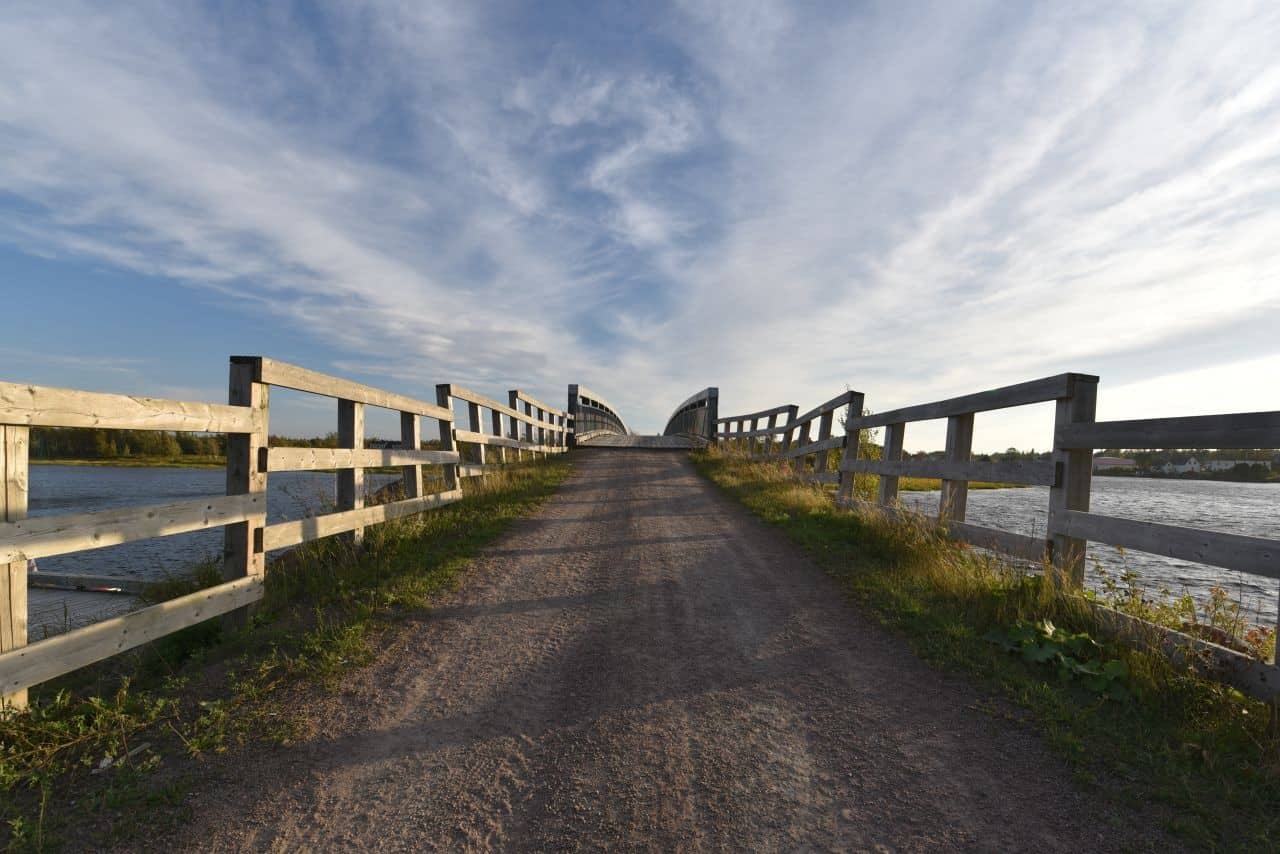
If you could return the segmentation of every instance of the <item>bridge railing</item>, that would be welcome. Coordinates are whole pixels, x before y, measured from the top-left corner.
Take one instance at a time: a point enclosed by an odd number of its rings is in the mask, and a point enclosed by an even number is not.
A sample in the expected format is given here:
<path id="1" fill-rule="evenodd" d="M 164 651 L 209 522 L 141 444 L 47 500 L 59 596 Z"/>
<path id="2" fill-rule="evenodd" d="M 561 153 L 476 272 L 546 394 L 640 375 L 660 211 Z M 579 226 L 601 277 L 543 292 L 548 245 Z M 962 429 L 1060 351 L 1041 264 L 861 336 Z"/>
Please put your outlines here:
<path id="1" fill-rule="evenodd" d="M 569 384 L 568 389 L 568 413 L 574 424 L 574 440 L 609 434 L 629 435 L 631 431 L 613 406 L 606 401 L 597 393 L 579 384 Z"/>
<path id="2" fill-rule="evenodd" d="M 719 419 L 718 442 L 742 447 L 755 459 L 789 460 L 796 473 L 810 480 L 838 484 L 837 501 L 850 505 L 871 505 L 890 512 L 902 512 L 897 492 L 900 477 L 938 478 L 942 483 L 937 520 L 954 539 L 1052 568 L 1054 582 L 1076 588 L 1083 586 L 1088 542 L 1098 542 L 1276 579 L 1280 577 L 1280 540 L 1122 518 L 1089 511 L 1094 449 L 1108 447 L 1139 449 L 1186 448 L 1251 449 L 1280 447 L 1280 411 L 1112 422 L 1096 422 L 1097 376 L 1067 373 L 969 395 L 875 414 L 862 414 L 864 396 L 849 391 L 799 416 L 794 404 Z M 979 461 L 972 458 L 975 413 L 1049 402 L 1056 403 L 1051 455 L 1046 459 Z M 966 522 L 969 482 L 994 482 L 1048 487 L 1047 524 L 1043 536 L 1032 536 Z M 1232 673 L 1238 688 L 1271 697 L 1280 689 L 1280 670 L 1263 670 L 1229 650 L 1214 646 L 1211 655 Z M 946 448 L 941 458 L 905 459 L 904 440 L 907 424 L 946 418 Z M 880 459 L 864 459 L 860 451 L 862 430 L 885 428 Z M 859 473 L 879 476 L 875 501 L 858 500 L 853 481 Z M 847 406 L 843 435 L 836 436 L 832 416 Z M 829 472 L 826 457 L 836 451 L 841 457 L 837 472 Z M 1206 648 L 1213 646 L 1187 637 L 1193 645 Z"/>
<path id="3" fill-rule="evenodd" d="M 452 412 L 456 401 L 465 402 L 467 411 L 467 429 L 454 428 L 453 439 L 459 445 L 453 449 L 467 452 L 468 458 L 459 465 L 459 475 L 469 477 L 483 474 L 495 461 L 500 464 L 508 462 L 508 454 L 519 460 L 524 453 L 560 453 L 567 449 L 570 429 L 567 413 L 550 408 L 523 392 L 515 389 L 509 392 L 509 406 L 456 384 L 446 383 L 437 386 L 437 403 Z"/>
<path id="4" fill-rule="evenodd" d="M 515 389 L 508 407 L 452 384 L 440 385 L 434 404 L 264 357 L 231 357 L 228 404 L 168 400 L 0 382 L 0 570 L 0 705 L 23 707 L 30 687 L 222 614 L 242 623 L 246 607 L 264 597 L 265 553 L 340 533 L 358 542 L 365 527 L 445 506 L 463 498 L 460 479 L 485 473 L 484 448 L 538 455 L 564 452 L 572 427 L 568 416 Z M 171 503 L 27 518 L 30 429 L 34 427 L 77 427 L 227 434 L 226 493 Z M 27 572 L 29 560 L 220 527 L 224 529 L 223 583 L 33 643 L 27 643 Z M 285 388 L 336 399 L 338 448 L 294 448 L 269 446 L 270 388 Z M 270 472 L 336 470 L 336 505 L 332 512 L 267 525 L 267 481 Z M 401 433 L 399 448 L 365 449 L 365 407 L 383 408 L 399 413 Z M 366 507 L 363 473 L 375 467 L 400 467 L 403 496 Z M 423 448 L 422 419 L 435 420 L 441 448 Z M 467 401 L 470 431 L 457 429 L 452 399 Z M 478 463 L 461 459 L 459 442 L 480 449 Z M 427 492 L 423 467 L 432 467 L 434 492 Z M 479 409 L 488 409 L 487 424 L 479 423 Z"/>
<path id="5" fill-rule="evenodd" d="M 686 436 L 706 442 L 715 441 L 718 427 L 718 388 L 710 387 L 693 395 L 680 404 L 669 418 L 663 432 L 663 436 Z"/>

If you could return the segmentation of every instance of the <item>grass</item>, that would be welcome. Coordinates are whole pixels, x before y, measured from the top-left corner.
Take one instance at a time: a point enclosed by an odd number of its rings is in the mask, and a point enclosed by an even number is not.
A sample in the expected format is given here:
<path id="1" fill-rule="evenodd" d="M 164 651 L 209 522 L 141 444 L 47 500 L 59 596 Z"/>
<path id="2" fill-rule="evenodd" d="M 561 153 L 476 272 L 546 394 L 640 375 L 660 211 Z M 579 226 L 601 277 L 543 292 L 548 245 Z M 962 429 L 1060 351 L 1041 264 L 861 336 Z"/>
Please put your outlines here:
<path id="1" fill-rule="evenodd" d="M 438 593 L 454 584 L 478 550 L 548 498 L 569 473 L 570 462 L 559 458 L 515 465 L 465 483 L 467 498 L 438 510 L 368 528 L 360 549 L 340 536 L 307 543 L 268 565 L 265 597 L 244 631 L 230 632 L 214 619 L 33 690 L 28 712 L 0 718 L 0 844 L 16 850 L 52 850 L 106 844 L 186 819 L 184 794 L 191 776 L 189 757 L 220 753 L 262 741 L 289 744 L 307 730 L 305 692 L 336 687 L 345 673 L 372 659 L 380 636 L 398 620 L 421 613 Z M 209 562 L 191 574 L 152 586 L 144 597 L 158 602 L 216 582 L 219 567 Z"/>
<path id="2" fill-rule="evenodd" d="M 1207 681 L 1162 656 L 1107 638 L 1085 596 L 1060 593 L 1040 578 L 948 541 L 929 523 L 895 520 L 881 513 L 838 509 L 820 487 L 800 482 L 776 465 L 754 463 L 713 448 L 693 455 L 700 471 L 766 522 L 781 529 L 839 581 L 848 597 L 889 627 L 903 634 L 921 657 L 939 667 L 962 672 L 982 688 L 1026 711 L 1055 751 L 1070 763 L 1077 779 L 1116 803 L 1154 812 L 1168 829 L 1190 844 L 1210 850 L 1277 850 L 1280 846 L 1280 750 L 1267 706 L 1224 686 Z M 990 713 L 1004 716 L 1007 704 L 995 703 Z M 873 481 L 859 482 L 860 491 L 874 488 Z"/>
<path id="3" fill-rule="evenodd" d="M 899 491 L 937 491 L 941 489 L 941 479 L 910 477 L 899 477 Z M 1017 484 L 994 482 L 989 483 L 981 482 L 969 482 L 968 486 L 969 490 L 981 490 L 1015 488 L 1024 488 L 1026 484 Z"/>

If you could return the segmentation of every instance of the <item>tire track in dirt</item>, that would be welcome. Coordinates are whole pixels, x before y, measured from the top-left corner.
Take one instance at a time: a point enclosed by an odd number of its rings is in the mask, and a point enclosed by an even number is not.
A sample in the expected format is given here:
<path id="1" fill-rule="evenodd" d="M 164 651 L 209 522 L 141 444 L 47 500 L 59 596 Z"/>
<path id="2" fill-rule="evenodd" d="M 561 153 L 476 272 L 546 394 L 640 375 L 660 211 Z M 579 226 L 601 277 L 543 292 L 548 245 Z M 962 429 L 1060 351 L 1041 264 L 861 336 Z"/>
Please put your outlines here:
<path id="1" fill-rule="evenodd" d="M 534 517 L 523 520 L 479 558 L 460 588 L 425 617 L 396 630 L 375 663 L 352 675 L 337 697 L 315 699 L 327 732 L 302 746 L 240 752 L 196 791 L 195 820 L 174 840 L 152 840 L 155 848 L 215 850 L 459 849 L 864 850 L 1108 850 L 1157 844 L 1072 786 L 1069 773 L 1030 731 L 978 711 L 974 690 L 925 666 L 899 641 L 845 603 L 834 583 L 779 534 L 765 528 L 699 478 L 683 455 L 669 452 L 584 450 L 577 453 L 575 473 Z"/>

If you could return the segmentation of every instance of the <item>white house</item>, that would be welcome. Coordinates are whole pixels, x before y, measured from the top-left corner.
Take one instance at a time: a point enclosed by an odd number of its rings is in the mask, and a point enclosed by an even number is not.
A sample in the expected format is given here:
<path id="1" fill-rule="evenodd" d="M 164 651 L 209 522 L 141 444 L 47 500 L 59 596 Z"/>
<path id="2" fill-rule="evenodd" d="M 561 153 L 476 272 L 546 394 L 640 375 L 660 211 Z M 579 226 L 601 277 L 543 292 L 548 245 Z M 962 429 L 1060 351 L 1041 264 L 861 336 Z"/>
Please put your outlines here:
<path id="1" fill-rule="evenodd" d="M 1196 458 L 1192 457 L 1182 464 L 1175 464 L 1171 462 L 1167 462 L 1160 470 L 1165 474 L 1175 474 L 1198 473 L 1203 470 L 1201 465 Z"/>

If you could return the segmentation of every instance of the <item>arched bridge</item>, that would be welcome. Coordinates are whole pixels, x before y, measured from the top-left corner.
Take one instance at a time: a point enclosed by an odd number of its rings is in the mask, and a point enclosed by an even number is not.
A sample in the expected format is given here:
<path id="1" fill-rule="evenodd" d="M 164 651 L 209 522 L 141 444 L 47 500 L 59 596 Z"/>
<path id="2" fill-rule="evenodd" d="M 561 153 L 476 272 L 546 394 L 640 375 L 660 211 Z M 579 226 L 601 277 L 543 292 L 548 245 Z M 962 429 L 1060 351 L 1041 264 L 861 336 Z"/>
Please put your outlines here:
<path id="1" fill-rule="evenodd" d="M 454 383 L 437 384 L 431 401 L 256 355 L 230 360 L 228 404 L 165 399 L 0 382 L 0 716 L 69 688 L 44 683 L 221 615 L 250 668 L 274 645 L 248 613 L 282 568 L 315 569 L 308 577 L 341 579 L 324 555 L 382 570 L 385 552 L 362 547 L 364 529 L 463 503 L 497 469 L 580 445 L 559 488 L 480 548 L 424 609 L 398 598 L 365 664 L 351 663 L 341 693 L 297 683 L 267 706 L 244 694 L 244 715 L 268 709 L 299 715 L 298 739 L 263 750 L 240 744 L 217 766 L 191 758 L 159 728 L 193 724 L 164 717 L 131 735 L 139 753 L 167 743 L 164 779 L 192 779 L 190 823 L 139 842 L 170 850 L 502 848 L 515 850 L 612 849 L 846 850 L 943 848 L 1094 850 L 1116 807 L 1072 788 L 1071 775 L 1029 726 L 1005 727 L 989 713 L 991 697 L 919 660 L 902 638 L 846 601 L 848 591 L 780 528 L 764 524 L 701 477 L 687 454 L 640 450 L 623 455 L 593 448 L 687 448 L 713 442 L 813 484 L 835 501 L 896 518 L 900 477 L 939 478 L 938 533 L 1048 569 L 1061 587 L 1082 585 L 1089 540 L 1275 579 L 1279 540 L 1112 516 L 1088 508 L 1095 447 L 1270 447 L 1280 446 L 1280 411 L 1096 422 L 1097 376 L 1066 374 L 870 414 L 863 393 L 848 389 L 806 411 L 791 402 L 743 414 L 720 413 L 717 388 L 706 388 L 676 406 L 660 436 L 637 436 L 601 394 L 573 384 L 565 412 L 512 388 L 505 403 Z M 225 435 L 226 493 L 132 507 L 112 506 L 28 515 L 29 451 L 46 427 Z M 123 592 L 133 576 L 75 576 L 31 561 L 223 528 L 222 581 L 156 604 L 126 603 L 125 612 L 28 643 L 28 583 Z M 1056 405 L 1051 458 L 974 459 L 974 422 L 979 413 L 1047 403 Z M 965 520 L 968 482 L 1040 485 L 1046 521 L 1037 537 Z M 336 401 L 336 447 L 295 447 L 271 441 L 272 387 Z M 1208 673 L 1259 699 L 1275 703 L 1280 669 L 1233 650 L 1183 635 Z M 410 527 L 396 552 L 396 579 L 439 567 L 437 546 L 493 506 L 475 501 L 437 529 Z M 332 476 L 335 505 L 300 519 L 274 515 L 280 473 Z M 906 425 L 946 418 L 946 451 L 928 456 L 904 453 Z M 1153 824 L 1120 821 L 1106 838 L 1117 848 L 1169 847 Z M 400 440 L 376 443 L 366 433 L 365 408 L 399 415 Z M 220 703 L 225 670 L 204 670 L 195 657 L 178 672 Z M 849 552 L 838 574 L 878 570 L 875 541 Z M 366 490 L 365 471 L 401 472 L 396 493 Z M 341 536 L 342 547 L 267 560 L 297 545 Z M 305 614 L 318 600 L 282 584 L 288 607 Z M 832 517 L 850 546 L 869 528 Z M 105 670 L 73 685 L 108 684 Z"/>
<path id="2" fill-rule="evenodd" d="M 574 421 L 574 445 L 586 447 L 688 450 L 698 447 L 713 439 L 715 431 L 717 390 L 711 387 L 683 402 L 671 416 L 662 435 L 641 435 L 630 430 L 615 408 L 597 393 L 579 384 L 571 384 L 568 388 L 568 410 Z"/>

